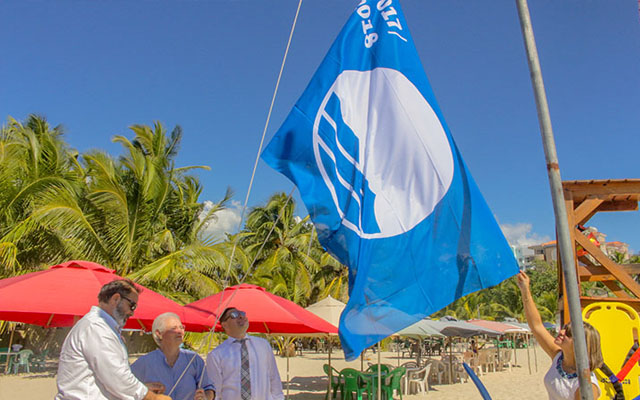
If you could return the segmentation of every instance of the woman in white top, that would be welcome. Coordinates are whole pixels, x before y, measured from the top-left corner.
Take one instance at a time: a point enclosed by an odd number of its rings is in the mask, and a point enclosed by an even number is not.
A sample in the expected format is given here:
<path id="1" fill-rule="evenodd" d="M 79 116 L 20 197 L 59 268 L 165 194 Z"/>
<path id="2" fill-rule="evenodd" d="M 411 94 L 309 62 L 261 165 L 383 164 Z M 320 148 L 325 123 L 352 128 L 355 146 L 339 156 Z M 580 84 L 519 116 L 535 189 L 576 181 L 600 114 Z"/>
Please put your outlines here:
<path id="1" fill-rule="evenodd" d="M 543 326 L 542 320 L 531 295 L 529 278 L 523 271 L 517 275 L 517 283 L 521 291 L 524 309 L 527 320 L 532 332 L 540 345 L 553 361 L 551 366 L 544 378 L 544 383 L 550 400 L 580 400 L 579 384 L 576 372 L 576 366 L 571 329 L 569 323 L 563 327 L 555 339 Z M 600 338 L 596 329 L 585 321 L 584 325 L 590 369 L 592 371 L 603 364 L 603 360 L 600 347 Z M 600 395 L 600 391 L 595 374 L 591 372 L 591 384 L 593 392 L 593 398 L 597 399 Z"/>

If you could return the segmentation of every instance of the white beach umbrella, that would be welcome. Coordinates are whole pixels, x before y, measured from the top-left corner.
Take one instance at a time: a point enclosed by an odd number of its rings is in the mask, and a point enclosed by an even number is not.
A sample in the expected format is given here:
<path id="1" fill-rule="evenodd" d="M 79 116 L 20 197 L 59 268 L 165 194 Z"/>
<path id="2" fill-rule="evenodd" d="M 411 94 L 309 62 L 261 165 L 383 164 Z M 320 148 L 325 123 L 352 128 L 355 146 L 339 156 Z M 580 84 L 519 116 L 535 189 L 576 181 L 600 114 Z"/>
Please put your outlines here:
<path id="1" fill-rule="evenodd" d="M 346 305 L 338 300 L 330 296 L 313 304 L 305 309 L 309 311 L 333 325 L 337 327 L 339 326 L 340 316 Z"/>
<path id="2" fill-rule="evenodd" d="M 330 296 L 307 307 L 306 310 L 312 313 L 337 327 L 339 326 L 340 316 L 346 305 L 338 300 Z M 329 372 L 328 393 L 330 393 L 332 376 L 331 355 L 331 338 L 328 339 L 328 358 Z"/>

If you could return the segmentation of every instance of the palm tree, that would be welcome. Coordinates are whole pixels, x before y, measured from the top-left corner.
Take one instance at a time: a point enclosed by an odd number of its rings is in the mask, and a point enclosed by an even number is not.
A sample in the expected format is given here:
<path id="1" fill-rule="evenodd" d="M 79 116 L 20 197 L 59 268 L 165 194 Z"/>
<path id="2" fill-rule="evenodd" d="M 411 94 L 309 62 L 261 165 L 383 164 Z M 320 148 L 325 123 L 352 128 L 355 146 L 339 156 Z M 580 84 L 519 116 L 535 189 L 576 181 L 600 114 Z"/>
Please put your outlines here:
<path id="1" fill-rule="evenodd" d="M 15 274 L 16 266 L 27 264 L 30 268 L 74 258 L 91 260 L 115 269 L 119 275 L 130 275 L 176 298 L 191 298 L 219 290 L 221 274 L 214 272 L 222 269 L 227 260 L 226 245 L 201 237 L 202 229 L 229 200 L 230 192 L 207 213 L 202 214 L 203 205 L 197 201 L 202 189 L 197 179 L 187 173 L 194 168 L 209 168 L 202 166 L 175 168 L 174 164 L 182 135 L 178 126 L 168 135 L 160 122 L 153 126 L 133 125 L 134 138 L 130 140 L 122 136 L 115 137 L 114 141 L 123 145 L 127 152 L 117 160 L 103 152 L 93 151 L 80 157 L 68 148 L 62 139 L 62 130 L 58 127 L 51 129 L 43 118 L 31 116 L 24 125 L 12 119 L 0 137 L 0 207 L 0 259 L 10 274 Z"/>
<path id="2" fill-rule="evenodd" d="M 341 265 L 324 251 L 318 242 L 317 237 L 308 216 L 302 219 L 294 217 L 295 204 L 293 200 L 282 192 L 272 196 L 265 206 L 255 208 L 249 213 L 245 228 L 240 234 L 239 243 L 256 267 L 249 274 L 247 281 L 263 286 L 273 293 L 282 296 L 302 305 L 306 305 L 315 297 L 333 290 L 335 294 L 342 294 L 346 275 L 341 269 Z"/>
<path id="3" fill-rule="evenodd" d="M 51 127 L 43 116 L 30 115 L 25 122 L 21 123 L 10 117 L 8 123 L 0 132 L 0 259 L 6 270 L 3 272 L 14 274 L 21 269 L 33 269 L 46 262 L 59 260 L 65 257 L 64 245 L 56 234 L 30 216 L 42 196 L 53 190 L 65 191 L 71 193 L 77 192 L 81 186 L 84 172 L 77 160 L 77 152 L 69 148 L 63 140 L 63 130 L 61 126 Z"/>

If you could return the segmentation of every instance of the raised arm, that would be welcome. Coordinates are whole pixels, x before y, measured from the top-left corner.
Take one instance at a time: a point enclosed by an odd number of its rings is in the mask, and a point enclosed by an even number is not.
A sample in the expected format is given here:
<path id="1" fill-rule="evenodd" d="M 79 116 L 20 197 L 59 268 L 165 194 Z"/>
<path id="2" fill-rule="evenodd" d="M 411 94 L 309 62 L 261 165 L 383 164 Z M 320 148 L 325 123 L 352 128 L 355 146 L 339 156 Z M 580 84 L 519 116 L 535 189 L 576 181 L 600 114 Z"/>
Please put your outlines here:
<path id="1" fill-rule="evenodd" d="M 561 350 L 559 346 L 554 343 L 554 337 L 548 332 L 544 326 L 538 310 L 534 302 L 530 289 L 530 281 L 528 275 L 522 271 L 517 276 L 517 284 L 521 292 L 524 311 L 529 326 L 536 339 L 546 353 L 552 358 Z"/>

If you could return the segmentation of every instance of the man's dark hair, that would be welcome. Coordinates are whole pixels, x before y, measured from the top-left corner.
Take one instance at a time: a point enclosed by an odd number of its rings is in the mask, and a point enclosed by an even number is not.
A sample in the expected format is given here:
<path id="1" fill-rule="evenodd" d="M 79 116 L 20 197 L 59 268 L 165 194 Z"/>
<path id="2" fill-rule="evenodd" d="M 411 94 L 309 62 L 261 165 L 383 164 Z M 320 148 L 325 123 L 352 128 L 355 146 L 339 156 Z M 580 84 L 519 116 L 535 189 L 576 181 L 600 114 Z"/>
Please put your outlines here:
<path id="1" fill-rule="evenodd" d="M 221 315 L 220 320 L 220 322 L 223 322 L 227 320 L 228 318 L 227 314 L 232 311 L 238 309 L 235 307 L 227 307 L 223 312 Z"/>
<path id="2" fill-rule="evenodd" d="M 129 279 L 118 279 L 120 280 L 115 280 L 104 285 L 99 292 L 98 297 L 99 302 L 107 303 L 112 296 L 117 293 L 123 296 L 127 296 L 134 292 L 140 293 L 140 290 L 135 286 L 134 282 Z"/>

